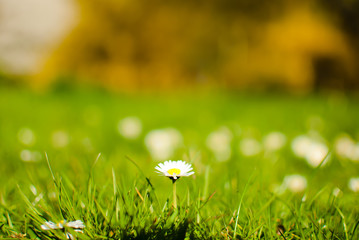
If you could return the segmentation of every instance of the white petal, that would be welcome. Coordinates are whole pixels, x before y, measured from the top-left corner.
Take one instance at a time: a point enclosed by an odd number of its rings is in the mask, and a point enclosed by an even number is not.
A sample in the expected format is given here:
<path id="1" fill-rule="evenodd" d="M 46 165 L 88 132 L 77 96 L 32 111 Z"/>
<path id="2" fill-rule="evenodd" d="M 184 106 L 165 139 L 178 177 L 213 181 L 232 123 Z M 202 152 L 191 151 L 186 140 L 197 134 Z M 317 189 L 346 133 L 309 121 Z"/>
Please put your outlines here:
<path id="1" fill-rule="evenodd" d="M 84 223 L 80 220 L 75 220 L 77 221 L 74 221 L 67 223 L 66 227 L 67 225 L 67 227 L 76 228 L 85 228 L 85 227 Z"/>
<path id="2" fill-rule="evenodd" d="M 50 221 L 46 222 L 45 221 L 44 225 L 41 225 L 41 228 L 44 230 L 59 229 L 63 228 L 61 224 L 61 226 L 59 226 L 54 223 Z"/>
<path id="3" fill-rule="evenodd" d="M 67 232 L 66 234 L 66 238 L 72 240 L 74 240 L 75 239 L 72 234 Z"/>

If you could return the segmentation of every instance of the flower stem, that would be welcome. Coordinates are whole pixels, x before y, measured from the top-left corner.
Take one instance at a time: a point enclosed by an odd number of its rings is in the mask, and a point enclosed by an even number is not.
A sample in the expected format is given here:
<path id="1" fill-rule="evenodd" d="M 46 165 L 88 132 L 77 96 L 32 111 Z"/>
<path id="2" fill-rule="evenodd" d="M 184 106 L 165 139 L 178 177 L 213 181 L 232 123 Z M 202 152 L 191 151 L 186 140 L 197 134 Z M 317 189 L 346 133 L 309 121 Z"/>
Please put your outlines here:
<path id="1" fill-rule="evenodd" d="M 173 205 L 176 210 L 177 207 L 177 203 L 176 188 L 176 181 L 173 181 Z"/>

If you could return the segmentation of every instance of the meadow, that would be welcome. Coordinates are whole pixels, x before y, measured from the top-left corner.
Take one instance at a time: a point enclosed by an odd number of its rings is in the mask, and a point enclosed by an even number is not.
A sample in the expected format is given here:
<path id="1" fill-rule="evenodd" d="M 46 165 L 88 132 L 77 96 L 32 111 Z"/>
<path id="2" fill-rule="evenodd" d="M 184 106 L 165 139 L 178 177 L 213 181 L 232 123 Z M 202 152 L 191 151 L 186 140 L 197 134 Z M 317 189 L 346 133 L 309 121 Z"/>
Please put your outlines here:
<path id="1" fill-rule="evenodd" d="M 359 239 L 359 124 L 359 99 L 354 96 L 336 92 L 305 96 L 291 96 L 283 94 L 271 94 L 218 92 L 143 94 L 139 95 L 117 94 L 91 89 L 59 89 L 46 93 L 35 93 L 25 89 L 3 88 L 0 93 L 0 238 L 47 239 L 298 239 Z M 171 180 L 154 172 L 156 165 L 167 160 L 183 160 L 193 165 L 194 175 L 177 180 L 177 209 L 173 205 Z M 63 223 L 62 228 L 44 230 L 41 225 L 48 221 Z M 84 225 L 80 232 L 64 222 L 80 220 Z"/>

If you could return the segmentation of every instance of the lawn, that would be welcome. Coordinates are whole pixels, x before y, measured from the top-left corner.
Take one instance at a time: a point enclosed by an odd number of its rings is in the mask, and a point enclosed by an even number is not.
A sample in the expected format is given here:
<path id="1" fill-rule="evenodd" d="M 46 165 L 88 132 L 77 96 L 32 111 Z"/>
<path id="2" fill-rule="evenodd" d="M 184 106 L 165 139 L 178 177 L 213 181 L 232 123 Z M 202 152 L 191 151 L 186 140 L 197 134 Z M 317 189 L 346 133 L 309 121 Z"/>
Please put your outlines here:
<path id="1" fill-rule="evenodd" d="M 359 239 L 359 178 L 359 98 L 338 93 L 326 93 L 308 96 L 300 96 L 212 92 L 127 95 L 89 89 L 63 89 L 41 94 L 22 89 L 2 88 L 0 94 L 0 238 L 51 239 L 252 239 Z M 193 165 L 194 174 L 177 180 L 177 209 L 173 205 L 172 180 L 155 172 L 156 164 L 167 160 L 183 160 Z M 84 227 L 79 231 L 67 223 L 82 220 Z M 58 229 L 45 229 L 41 226 L 48 221 L 54 222 Z"/>

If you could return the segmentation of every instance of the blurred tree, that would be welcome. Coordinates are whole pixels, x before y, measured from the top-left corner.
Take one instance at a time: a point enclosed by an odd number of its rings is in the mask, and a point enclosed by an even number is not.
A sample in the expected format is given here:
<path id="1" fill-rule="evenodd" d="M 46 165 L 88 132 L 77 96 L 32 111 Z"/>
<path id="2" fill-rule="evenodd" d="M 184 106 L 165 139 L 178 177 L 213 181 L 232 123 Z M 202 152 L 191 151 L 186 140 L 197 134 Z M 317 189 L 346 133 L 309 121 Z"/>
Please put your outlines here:
<path id="1" fill-rule="evenodd" d="M 325 10 L 331 18 L 334 25 L 338 26 L 343 32 L 347 37 L 349 46 L 353 52 L 353 69 L 355 69 L 355 74 L 343 78 L 342 81 L 329 81 L 336 86 L 341 86 L 341 88 L 354 89 L 359 89 L 359 78 L 358 80 L 359 72 L 359 0 L 348 0 L 344 1 L 330 0 L 319 0 L 321 5 Z M 337 74 L 344 71 L 337 69 L 343 67 L 340 62 L 338 62 L 334 59 L 324 59 L 319 60 L 316 65 L 317 67 L 318 78 L 317 86 L 323 85 L 323 79 L 328 79 L 329 77 L 322 78 L 324 74 L 329 75 L 334 68 L 333 76 L 339 76 L 337 75 L 343 76 L 343 74 Z"/>
<path id="2" fill-rule="evenodd" d="M 181 1 L 167 1 L 155 0 L 150 2 L 120 0 L 78 0 L 81 7 L 81 20 L 79 24 L 48 61 L 43 71 L 36 78 L 38 85 L 43 85 L 60 73 L 73 74 L 83 81 L 95 82 L 111 89 L 127 91 L 152 88 L 167 89 L 203 84 L 243 89 L 247 87 L 265 89 L 275 87 L 297 91 L 307 91 L 331 81 L 342 81 L 346 79 L 355 79 L 358 75 L 355 68 L 353 51 L 348 39 L 334 23 L 330 14 L 313 1 L 289 1 L 277 0 L 269 2 L 254 0 L 214 0 L 208 1 L 198 0 L 185 3 Z M 336 76 L 329 81 L 323 71 L 334 69 Z M 340 64 L 337 68 L 331 67 Z"/>

